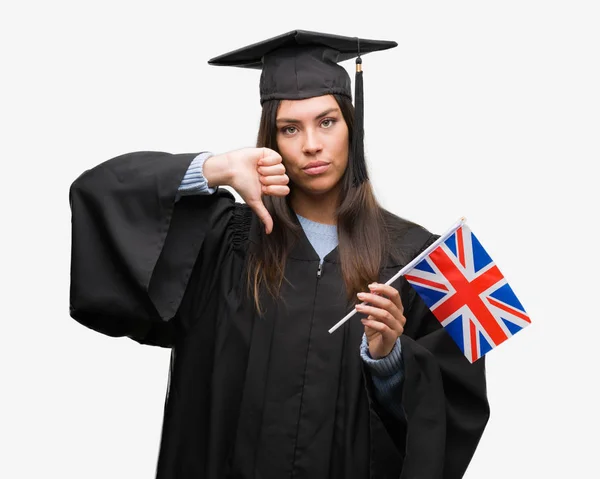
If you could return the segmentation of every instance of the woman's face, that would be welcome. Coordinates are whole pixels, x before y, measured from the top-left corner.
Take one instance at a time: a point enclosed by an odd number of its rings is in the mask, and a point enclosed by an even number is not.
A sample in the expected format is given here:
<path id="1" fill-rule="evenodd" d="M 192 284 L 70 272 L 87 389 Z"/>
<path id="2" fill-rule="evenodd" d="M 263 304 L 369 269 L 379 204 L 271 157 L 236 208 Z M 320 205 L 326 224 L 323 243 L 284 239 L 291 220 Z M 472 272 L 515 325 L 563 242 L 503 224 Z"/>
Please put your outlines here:
<path id="1" fill-rule="evenodd" d="M 349 135 L 348 128 L 335 98 L 331 94 L 302 100 L 281 100 L 277 115 L 277 143 L 287 174 L 294 186 L 310 194 L 322 194 L 328 192 L 338 184 L 348 164 L 348 149 Z"/>

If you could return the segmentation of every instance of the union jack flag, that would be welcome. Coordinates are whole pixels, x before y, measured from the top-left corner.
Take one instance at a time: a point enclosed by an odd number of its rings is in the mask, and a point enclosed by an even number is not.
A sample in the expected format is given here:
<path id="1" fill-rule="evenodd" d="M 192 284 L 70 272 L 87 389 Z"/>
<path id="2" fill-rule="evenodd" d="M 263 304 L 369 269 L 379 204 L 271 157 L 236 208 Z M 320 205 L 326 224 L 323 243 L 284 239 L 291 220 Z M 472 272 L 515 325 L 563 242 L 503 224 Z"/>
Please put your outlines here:
<path id="1" fill-rule="evenodd" d="M 468 360 L 472 363 L 532 322 L 502 274 L 475 236 L 466 225 L 462 224 L 452 235 L 412 268 L 405 277 L 421 297 L 435 316 L 461 349 Z"/>

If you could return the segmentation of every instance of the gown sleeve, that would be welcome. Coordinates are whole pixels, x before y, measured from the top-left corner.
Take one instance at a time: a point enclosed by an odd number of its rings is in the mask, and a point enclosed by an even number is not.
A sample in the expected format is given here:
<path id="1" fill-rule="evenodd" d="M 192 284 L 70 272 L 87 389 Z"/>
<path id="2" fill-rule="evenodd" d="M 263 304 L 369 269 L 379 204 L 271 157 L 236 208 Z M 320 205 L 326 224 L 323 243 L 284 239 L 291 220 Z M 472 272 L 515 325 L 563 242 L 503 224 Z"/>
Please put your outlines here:
<path id="1" fill-rule="evenodd" d="M 176 333 L 175 317 L 197 257 L 207 235 L 226 235 L 236 201 L 231 193 L 222 189 L 211 195 L 177 197 L 178 189 L 190 164 L 197 154 L 172 154 L 160 152 L 133 152 L 111 159 L 85 172 L 72 183 L 69 193 L 72 221 L 70 315 L 78 322 L 94 330 L 113 337 L 127 336 L 140 343 L 168 347 L 172 346 Z M 212 247 L 220 242 L 210 241 Z"/>
<path id="2" fill-rule="evenodd" d="M 471 364 L 414 289 L 404 280 L 407 302 L 405 309 L 406 325 L 404 334 L 400 337 L 404 367 L 404 384 L 395 400 L 404 407 L 405 421 L 399 421 L 384 410 L 380 411 L 387 429 L 404 457 L 401 479 L 406 479 L 415 477 L 453 479 L 462 478 L 472 458 L 489 418 L 489 406 L 487 398 L 485 372 L 485 356 Z M 440 236 L 430 235 L 425 244 L 418 250 L 417 255 Z"/>

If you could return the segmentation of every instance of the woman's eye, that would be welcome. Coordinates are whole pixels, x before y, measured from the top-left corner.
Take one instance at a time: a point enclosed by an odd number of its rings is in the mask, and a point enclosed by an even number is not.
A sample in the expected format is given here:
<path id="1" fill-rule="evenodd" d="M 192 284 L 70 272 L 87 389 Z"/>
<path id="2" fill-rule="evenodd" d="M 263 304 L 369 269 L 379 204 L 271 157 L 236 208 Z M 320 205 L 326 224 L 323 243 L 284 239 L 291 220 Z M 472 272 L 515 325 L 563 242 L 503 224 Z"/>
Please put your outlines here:
<path id="1" fill-rule="evenodd" d="M 331 119 L 326 119 L 320 124 L 326 128 L 330 128 L 335 122 L 335 120 Z M 327 125 L 324 124 L 328 123 L 327 124 Z"/>
<path id="2" fill-rule="evenodd" d="M 294 132 L 289 130 L 294 130 L 297 128 L 293 126 L 289 126 L 287 127 L 282 128 L 282 132 L 286 134 L 294 134 L 292 133 Z"/>

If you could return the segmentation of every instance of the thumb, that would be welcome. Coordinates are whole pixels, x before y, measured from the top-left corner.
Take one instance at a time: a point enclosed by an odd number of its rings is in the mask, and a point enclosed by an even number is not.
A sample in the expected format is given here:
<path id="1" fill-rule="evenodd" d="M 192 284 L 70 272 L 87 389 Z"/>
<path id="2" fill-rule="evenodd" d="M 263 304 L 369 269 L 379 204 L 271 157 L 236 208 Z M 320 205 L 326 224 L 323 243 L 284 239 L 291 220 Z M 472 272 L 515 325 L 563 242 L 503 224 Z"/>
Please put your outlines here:
<path id="1" fill-rule="evenodd" d="M 261 200 L 259 200 L 249 205 L 263 223 L 265 226 L 265 230 L 266 234 L 271 234 L 273 227 L 273 221 L 271 216 Z"/>

